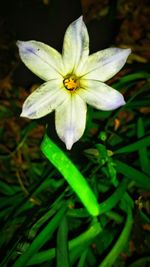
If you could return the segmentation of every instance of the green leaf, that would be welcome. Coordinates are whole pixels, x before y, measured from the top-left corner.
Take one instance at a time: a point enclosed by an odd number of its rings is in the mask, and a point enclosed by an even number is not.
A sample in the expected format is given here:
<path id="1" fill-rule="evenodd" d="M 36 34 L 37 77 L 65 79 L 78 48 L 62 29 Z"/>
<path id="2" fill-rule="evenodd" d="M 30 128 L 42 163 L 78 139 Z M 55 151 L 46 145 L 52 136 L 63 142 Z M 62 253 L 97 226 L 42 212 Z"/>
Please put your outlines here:
<path id="1" fill-rule="evenodd" d="M 89 245 L 93 240 L 102 230 L 102 229 L 99 223 L 95 220 L 93 220 L 93 221 L 89 228 L 84 232 L 69 242 L 69 251 L 72 251 L 72 256 L 70 257 L 75 257 L 75 255 L 74 250 L 76 250 L 76 248 L 87 248 Z M 49 262 L 51 259 L 55 257 L 55 248 L 40 252 L 32 257 L 28 263 L 27 265 L 33 265 L 40 264 L 47 261 Z M 78 256 L 79 258 L 79 253 Z"/>
<path id="2" fill-rule="evenodd" d="M 111 250 L 110 250 L 108 254 L 104 259 L 99 265 L 99 267 L 111 267 L 123 249 L 126 244 L 128 239 L 130 235 L 131 230 L 133 221 L 132 216 L 131 210 L 129 209 L 128 208 L 127 218 L 123 229 L 118 239 Z"/>
<path id="3" fill-rule="evenodd" d="M 93 266 L 96 266 L 97 262 L 96 256 L 92 248 L 90 246 L 88 250 L 87 257 L 88 267 L 91 266 L 89 267 Z"/>
<path id="4" fill-rule="evenodd" d="M 120 200 L 124 194 L 126 190 L 127 186 L 128 183 L 126 179 L 122 179 L 124 180 L 119 184 L 117 188 L 111 196 L 109 197 L 104 201 L 99 204 L 100 215 L 101 215 L 109 211 L 115 207 Z M 86 210 L 80 209 L 70 209 L 72 210 L 68 210 L 67 214 L 68 216 L 79 217 L 88 217 Z"/>
<path id="5" fill-rule="evenodd" d="M 138 82 L 136 81 L 139 79 L 148 79 L 150 78 L 150 74 L 147 72 L 141 71 L 139 72 L 138 72 L 126 75 L 125 76 L 120 78 L 120 79 L 117 83 L 113 84 L 113 88 L 114 86 L 117 90 L 118 89 L 122 88 L 125 84 L 130 83 L 134 81 Z"/>
<path id="6" fill-rule="evenodd" d="M 51 141 L 47 135 L 45 135 L 44 139 L 41 145 L 41 149 L 44 154 L 49 160 L 60 172 L 75 192 L 80 199 L 83 204 L 91 215 L 94 216 L 98 216 L 99 212 L 99 207 L 95 196 L 90 187 L 85 179 L 76 167 L 66 155 Z"/>
<path id="7" fill-rule="evenodd" d="M 6 197 L 0 197 L 0 201 L 1 205 L 0 208 L 3 208 L 8 206 L 12 206 L 12 203 L 14 203 L 13 207 L 14 209 L 21 200 L 22 202 L 23 197 L 24 197 L 21 191 L 20 193 L 14 194 L 16 195 L 12 195 L 8 197 L 4 196 Z"/>
<path id="8" fill-rule="evenodd" d="M 145 107 L 149 107 L 150 105 L 150 99 L 145 99 L 147 100 L 142 99 L 144 100 L 139 100 L 138 102 L 138 100 L 133 102 L 127 103 L 127 107 L 130 108 L 136 108 Z"/>
<path id="9" fill-rule="evenodd" d="M 51 238 L 54 232 L 59 224 L 61 219 L 65 212 L 67 208 L 65 204 L 60 210 L 54 217 L 46 226 L 37 236 L 33 241 L 26 251 L 21 255 L 13 265 L 12 267 L 24 267 L 26 266 L 28 262 L 37 251 Z"/>
<path id="10" fill-rule="evenodd" d="M 100 212 L 101 210 L 100 214 L 105 213 L 108 211 L 109 211 L 114 207 L 115 207 L 118 202 L 122 197 L 125 192 L 125 191 L 127 187 L 127 180 L 124 179 L 120 184 L 113 194 L 110 197 L 100 204 Z"/>
<path id="11" fill-rule="evenodd" d="M 61 200 L 63 193 L 62 193 L 59 198 L 57 198 L 55 202 L 51 205 L 50 209 L 39 218 L 30 229 L 28 234 L 28 238 L 31 239 L 33 239 L 34 235 L 35 237 L 40 228 L 44 224 L 49 220 L 50 220 L 52 216 L 56 213 L 56 210 L 59 210 L 63 204 L 64 202 L 65 201 Z"/>
<path id="12" fill-rule="evenodd" d="M 149 215 L 145 213 L 141 210 L 139 212 L 141 219 L 145 222 L 143 223 L 147 222 L 145 223 L 150 224 L 150 219 Z"/>
<path id="13" fill-rule="evenodd" d="M 123 174 L 123 175 L 129 179 L 134 181 L 140 186 L 148 190 L 150 189 L 150 177 L 134 168 L 121 161 L 117 160 L 115 160 L 116 164 L 116 168 L 118 172 Z"/>
<path id="14" fill-rule="evenodd" d="M 63 267 L 61 266 L 68 267 L 70 266 L 69 262 L 68 251 L 68 226 L 66 216 L 64 215 L 61 221 L 58 229 L 57 238 L 56 256 L 57 267 Z"/>
<path id="15" fill-rule="evenodd" d="M 138 150 L 144 147 L 150 146 L 150 136 L 149 136 L 142 138 L 143 139 L 137 141 L 133 143 L 123 147 L 119 149 L 114 152 L 115 154 L 126 153 L 130 153 Z"/>
<path id="16" fill-rule="evenodd" d="M 142 146 L 140 147 L 138 152 L 139 154 L 139 159 L 142 171 L 148 174 L 149 176 L 150 174 L 150 162 L 147 149 L 146 147 L 149 145 L 146 146 Z M 138 138 L 140 138 L 144 136 L 145 134 L 144 124 L 142 118 L 139 118 L 137 122 L 137 134 Z M 150 146 L 150 143 L 149 144 Z"/>
<path id="17" fill-rule="evenodd" d="M 137 260 L 128 266 L 131 267 L 139 267 L 144 266 L 142 267 L 147 266 L 148 267 L 150 264 L 150 257 L 149 256 L 145 257 L 144 257 Z"/>
<path id="18" fill-rule="evenodd" d="M 87 254 L 88 249 L 87 251 L 87 249 L 84 251 L 83 252 L 78 263 L 77 267 L 84 267 L 85 266 L 85 262 Z"/>
<path id="19" fill-rule="evenodd" d="M 0 190 L 3 194 L 8 195 L 12 195 L 16 193 L 16 192 L 20 190 L 21 189 L 17 186 L 10 185 L 5 183 L 6 182 L 0 181 Z"/>

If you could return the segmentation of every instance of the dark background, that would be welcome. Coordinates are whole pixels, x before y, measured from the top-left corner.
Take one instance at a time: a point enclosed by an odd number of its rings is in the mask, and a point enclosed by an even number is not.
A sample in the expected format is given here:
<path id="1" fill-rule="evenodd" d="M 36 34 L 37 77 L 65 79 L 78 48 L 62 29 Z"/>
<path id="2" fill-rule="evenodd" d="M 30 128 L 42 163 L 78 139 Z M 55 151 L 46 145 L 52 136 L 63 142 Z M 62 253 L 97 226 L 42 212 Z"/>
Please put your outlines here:
<path id="1" fill-rule="evenodd" d="M 99 20 L 94 18 L 89 19 L 88 16 L 89 12 L 85 10 L 85 8 L 80 0 L 52 0 L 47 2 L 38 0 L 18 0 L 14 1 L 1 1 L 0 14 L 1 12 L 0 25 L 0 33 L 1 39 L 0 54 L 1 79 L 10 72 L 14 64 L 15 68 L 13 72 L 13 79 L 15 83 L 28 86 L 40 80 L 22 65 L 20 62 L 18 67 L 15 65 L 16 61 L 19 62 L 17 49 L 15 44 L 17 40 L 38 40 L 48 44 L 55 48 L 61 52 L 63 37 L 67 26 L 81 15 L 84 14 L 84 19 L 87 25 L 90 37 L 90 49 L 91 53 L 110 46 L 118 31 L 118 25 L 115 17 L 116 7 L 116 1 L 111 1 L 109 12 Z M 97 8 L 98 7 L 94 6 L 96 12 Z"/>

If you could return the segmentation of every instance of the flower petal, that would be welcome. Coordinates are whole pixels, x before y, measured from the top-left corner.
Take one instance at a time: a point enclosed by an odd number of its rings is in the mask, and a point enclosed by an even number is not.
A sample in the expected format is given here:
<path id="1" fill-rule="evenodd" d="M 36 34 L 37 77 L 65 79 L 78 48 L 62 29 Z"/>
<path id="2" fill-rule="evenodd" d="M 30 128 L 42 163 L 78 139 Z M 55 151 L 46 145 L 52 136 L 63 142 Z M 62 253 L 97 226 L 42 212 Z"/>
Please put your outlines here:
<path id="1" fill-rule="evenodd" d="M 79 94 L 82 98 L 85 101 L 90 105 L 98 109 L 107 111 L 115 109 L 125 104 L 124 98 L 123 97 L 121 93 L 109 86 L 101 82 L 93 80 L 83 80 L 82 78 L 81 83 L 81 87 L 82 87 L 79 92 Z"/>
<path id="2" fill-rule="evenodd" d="M 76 94 L 70 94 L 70 98 L 67 100 L 61 105 L 56 109 L 56 118 L 55 116 L 56 129 L 57 133 L 60 138 L 66 145 L 66 149 L 71 149 L 72 145 L 82 136 L 85 129 L 86 119 L 86 109 L 87 111 L 86 103 Z"/>
<path id="3" fill-rule="evenodd" d="M 53 110 L 65 101 L 68 96 L 66 89 L 62 88 L 61 89 L 61 85 L 60 81 L 56 80 L 52 80 L 43 84 L 30 95 L 29 96 L 26 100 L 23 105 L 23 110 L 21 114 L 22 117 L 26 117 L 32 119 L 37 119 L 42 117 L 53 111 Z"/>
<path id="4" fill-rule="evenodd" d="M 89 54 L 89 38 L 88 34 L 87 29 L 84 22 L 83 21 L 82 16 L 76 20 L 72 23 L 71 23 L 67 29 L 64 37 L 63 52 L 63 61 L 66 74 L 69 73 L 75 72 L 75 68 L 77 67 L 80 62 L 85 62 Z"/>
<path id="5" fill-rule="evenodd" d="M 98 80 L 104 82 L 111 78 L 117 73 L 120 71 L 120 70 L 124 65 L 127 59 L 127 58 L 131 52 L 131 49 L 110 48 L 109 48 L 95 53 L 89 56 L 88 60 L 82 69 L 82 75 L 86 75 L 84 77 L 84 79 L 93 79 Z"/>
<path id="6" fill-rule="evenodd" d="M 22 41 L 18 41 L 17 43 L 19 50 L 19 52 L 21 59 L 28 68 L 34 73 L 42 79 L 46 81 L 51 80 L 49 79 L 54 79 L 60 76 L 63 68 L 62 65 L 62 58 L 60 54 L 53 48 L 41 42 L 33 41 L 28 41 L 24 42 Z"/>

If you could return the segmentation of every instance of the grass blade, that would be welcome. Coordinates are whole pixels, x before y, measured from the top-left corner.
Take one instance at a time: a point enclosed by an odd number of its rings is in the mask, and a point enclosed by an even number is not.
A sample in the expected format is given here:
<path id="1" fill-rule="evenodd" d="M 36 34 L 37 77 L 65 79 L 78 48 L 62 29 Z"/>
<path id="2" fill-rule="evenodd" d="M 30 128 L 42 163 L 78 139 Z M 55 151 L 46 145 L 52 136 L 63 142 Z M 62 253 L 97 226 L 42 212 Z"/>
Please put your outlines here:
<path id="1" fill-rule="evenodd" d="M 70 266 L 69 262 L 68 251 L 68 226 L 66 216 L 64 215 L 60 223 L 60 225 L 58 229 L 57 238 L 56 256 L 57 267 L 63 267 L 61 266 L 68 267 Z"/>
<path id="2" fill-rule="evenodd" d="M 148 174 L 149 176 L 150 174 L 150 162 L 147 149 L 146 146 L 141 146 L 139 149 L 138 154 L 139 152 L 139 159 L 142 171 Z M 145 134 L 144 124 L 142 118 L 139 118 L 137 124 L 137 132 L 138 138 L 140 138 L 144 136 Z M 149 144 L 150 146 L 150 141 Z"/>
<path id="3" fill-rule="evenodd" d="M 25 253 L 20 256 L 17 260 L 12 267 L 24 267 L 26 266 L 28 262 L 37 251 L 50 239 L 53 233 L 56 229 L 59 224 L 62 217 L 66 210 L 66 205 L 64 205 L 60 210 L 54 217 L 47 225 L 37 236 L 33 241 L 26 251 L 25 252 Z"/>
<path id="4" fill-rule="evenodd" d="M 88 246 L 93 240 L 102 230 L 101 226 L 100 225 L 97 221 L 94 220 L 90 227 L 84 232 L 75 238 L 70 241 L 69 242 L 69 251 L 72 251 L 77 248 L 80 247 L 82 248 L 85 244 L 87 248 Z M 40 264 L 44 262 L 49 261 L 53 258 L 55 257 L 55 248 L 54 248 L 52 249 L 51 249 L 44 251 L 38 253 L 31 258 L 27 265 L 35 265 Z"/>
<path id="5" fill-rule="evenodd" d="M 150 177 L 134 168 L 121 161 L 117 160 L 115 160 L 116 164 L 116 168 L 118 172 L 123 174 L 123 175 L 129 179 L 131 179 L 135 181 L 138 185 L 148 190 L 150 189 Z"/>
<path id="6" fill-rule="evenodd" d="M 82 254 L 78 263 L 77 267 L 84 267 L 85 266 L 85 262 L 87 254 L 87 248 Z"/>
<path id="7" fill-rule="evenodd" d="M 126 244 L 127 241 L 129 237 L 131 230 L 133 221 L 132 216 L 131 210 L 129 208 L 128 210 L 127 217 L 125 225 L 117 241 L 113 247 L 108 254 L 100 264 L 99 267 L 111 267 L 123 249 Z"/>
<path id="8" fill-rule="evenodd" d="M 124 153 L 128 153 L 136 151 L 144 147 L 150 146 L 150 136 L 149 136 L 142 138 L 142 139 L 135 142 L 119 149 L 114 152 L 116 154 Z"/>

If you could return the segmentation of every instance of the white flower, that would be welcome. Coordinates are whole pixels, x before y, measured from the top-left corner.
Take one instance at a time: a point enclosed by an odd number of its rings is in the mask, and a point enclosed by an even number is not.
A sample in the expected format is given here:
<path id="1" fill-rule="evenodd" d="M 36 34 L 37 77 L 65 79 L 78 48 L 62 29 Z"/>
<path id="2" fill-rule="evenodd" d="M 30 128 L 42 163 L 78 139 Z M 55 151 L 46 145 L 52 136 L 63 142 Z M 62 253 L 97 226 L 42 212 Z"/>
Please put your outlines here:
<path id="1" fill-rule="evenodd" d="M 23 105 L 22 117 L 27 117 L 33 119 L 40 118 L 55 110 L 55 121 L 57 134 L 63 142 L 65 142 L 67 149 L 71 149 L 72 145 L 82 136 L 85 129 L 87 107 L 86 103 L 100 110 L 113 110 L 125 104 L 123 96 L 118 91 L 103 83 L 115 75 L 124 65 L 128 56 L 131 52 L 131 49 L 109 48 L 89 55 L 89 38 L 87 29 L 81 16 L 80 18 L 70 24 L 65 33 L 62 55 L 53 48 L 43 43 L 35 41 L 17 42 L 21 59 L 28 68 L 46 82 L 42 85 L 31 94 L 26 100 Z"/>

